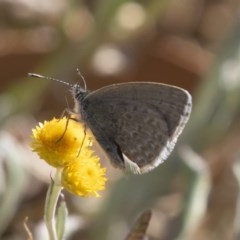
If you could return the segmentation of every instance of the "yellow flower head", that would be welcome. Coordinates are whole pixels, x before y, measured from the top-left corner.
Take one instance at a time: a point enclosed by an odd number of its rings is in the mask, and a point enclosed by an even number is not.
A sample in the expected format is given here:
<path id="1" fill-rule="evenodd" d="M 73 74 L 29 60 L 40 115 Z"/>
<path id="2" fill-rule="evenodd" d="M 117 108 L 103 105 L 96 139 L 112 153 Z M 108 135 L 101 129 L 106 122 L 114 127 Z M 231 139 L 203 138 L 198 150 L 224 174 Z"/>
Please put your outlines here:
<path id="1" fill-rule="evenodd" d="M 41 123 L 33 131 L 33 140 L 31 144 L 32 150 L 38 154 L 42 160 L 43 158 L 46 162 L 54 167 L 63 169 L 62 176 L 62 184 L 68 191 L 81 196 L 99 196 L 97 191 L 105 189 L 106 178 L 105 175 L 105 168 L 101 168 L 98 157 L 93 155 L 93 151 L 89 148 L 92 144 L 90 136 L 86 133 L 84 133 L 84 128 L 82 124 L 73 120 L 65 118 L 59 119 L 55 119 Z"/>
<path id="2" fill-rule="evenodd" d="M 91 142 L 89 135 L 86 136 L 84 140 L 84 129 L 82 124 L 73 120 L 69 119 L 67 124 L 67 118 L 65 117 L 61 119 L 54 119 L 50 121 L 46 121 L 42 124 L 41 122 L 33 131 L 33 140 L 31 144 L 32 149 L 35 153 L 36 151 L 42 160 L 43 159 L 49 164 L 55 167 L 62 167 L 66 165 L 66 163 L 73 159 L 80 158 L 82 153 L 85 152 Z M 80 152 L 79 150 L 83 142 L 83 145 Z"/>
<path id="3" fill-rule="evenodd" d="M 73 193 L 77 195 L 86 197 L 91 196 L 99 197 L 97 191 L 105 189 L 106 178 L 105 175 L 106 169 L 100 166 L 98 157 L 94 156 L 88 158 L 83 158 L 79 161 L 74 161 L 70 163 L 63 169 L 62 180 L 62 184 L 64 188 Z"/>

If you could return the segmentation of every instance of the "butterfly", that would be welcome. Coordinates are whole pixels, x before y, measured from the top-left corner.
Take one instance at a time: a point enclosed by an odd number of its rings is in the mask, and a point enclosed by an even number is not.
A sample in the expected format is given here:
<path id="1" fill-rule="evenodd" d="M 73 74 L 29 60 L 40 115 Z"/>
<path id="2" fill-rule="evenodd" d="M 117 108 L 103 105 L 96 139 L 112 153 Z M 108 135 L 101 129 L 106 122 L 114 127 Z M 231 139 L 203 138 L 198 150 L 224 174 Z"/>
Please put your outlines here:
<path id="1" fill-rule="evenodd" d="M 150 171 L 166 160 L 174 148 L 177 140 L 189 119 L 192 107 L 192 99 L 190 94 L 184 89 L 170 85 L 152 82 L 132 82 L 109 85 L 91 92 L 87 90 L 84 78 L 84 88 L 77 84 L 70 84 L 56 79 L 30 73 L 29 76 L 45 78 L 61 82 L 70 86 L 75 103 L 74 113 L 79 121 L 83 121 L 86 127 L 90 129 L 99 144 L 109 158 L 112 164 L 120 169 L 129 171 L 135 174 L 145 173 Z"/>

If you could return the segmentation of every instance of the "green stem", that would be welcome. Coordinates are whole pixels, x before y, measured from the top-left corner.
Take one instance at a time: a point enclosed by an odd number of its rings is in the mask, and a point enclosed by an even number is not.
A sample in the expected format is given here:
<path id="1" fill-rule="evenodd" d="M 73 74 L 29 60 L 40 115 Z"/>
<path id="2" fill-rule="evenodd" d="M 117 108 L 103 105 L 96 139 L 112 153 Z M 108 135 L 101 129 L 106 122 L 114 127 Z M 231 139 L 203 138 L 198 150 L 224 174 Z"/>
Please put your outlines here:
<path id="1" fill-rule="evenodd" d="M 44 219 L 47 229 L 49 237 L 49 240 L 57 240 L 56 226 L 55 221 L 55 216 L 56 208 L 59 196 L 61 192 L 62 188 L 61 184 L 60 186 L 62 169 L 57 169 L 55 176 L 53 180 L 49 186 L 46 198 L 45 204 L 44 215 Z"/>

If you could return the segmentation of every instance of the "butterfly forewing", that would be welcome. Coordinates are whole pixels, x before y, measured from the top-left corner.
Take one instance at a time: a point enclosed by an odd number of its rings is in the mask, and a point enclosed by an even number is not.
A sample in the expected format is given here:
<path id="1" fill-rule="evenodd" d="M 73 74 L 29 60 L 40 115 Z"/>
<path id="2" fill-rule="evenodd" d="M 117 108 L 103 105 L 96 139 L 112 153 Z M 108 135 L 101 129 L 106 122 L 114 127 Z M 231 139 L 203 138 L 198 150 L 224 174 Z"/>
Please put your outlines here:
<path id="1" fill-rule="evenodd" d="M 82 103 L 82 117 L 86 124 L 92 131 L 101 146 L 109 156 L 110 160 L 118 167 L 125 168 L 125 158 L 136 164 L 140 168 L 139 172 L 146 172 L 157 166 L 168 157 L 174 146 L 178 136 L 184 127 L 189 117 L 191 110 L 191 97 L 185 90 L 167 85 L 155 83 L 126 83 L 107 86 L 91 93 L 86 97 Z"/>

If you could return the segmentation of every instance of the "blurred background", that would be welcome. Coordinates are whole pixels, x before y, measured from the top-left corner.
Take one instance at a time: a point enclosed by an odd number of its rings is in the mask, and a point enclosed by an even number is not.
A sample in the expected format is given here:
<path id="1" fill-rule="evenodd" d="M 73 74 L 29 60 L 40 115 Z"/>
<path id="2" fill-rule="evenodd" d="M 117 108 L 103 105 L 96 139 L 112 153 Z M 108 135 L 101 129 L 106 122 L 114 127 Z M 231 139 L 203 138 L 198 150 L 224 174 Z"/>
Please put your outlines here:
<path id="1" fill-rule="evenodd" d="M 0 165 L 0 240 L 29 239 L 24 227 L 25 217 L 28 217 L 27 224 L 35 239 L 47 239 L 43 219 L 43 207 L 52 169 L 35 154 L 31 152 L 29 145 L 32 128 L 39 122 L 60 116 L 68 104 L 73 105 L 69 89 L 64 85 L 52 81 L 26 77 L 29 71 L 74 83 L 81 81 L 76 73 L 78 67 L 87 82 L 88 89 L 93 90 L 109 84 L 132 81 L 153 81 L 175 85 L 186 89 L 193 95 L 193 113 L 173 153 L 166 162 L 149 174 L 138 176 L 125 175 L 110 165 L 107 159 L 101 158 L 103 165 L 107 167 L 108 186 L 99 199 L 76 197 L 64 191 L 69 210 L 66 239 L 76 239 L 119 240 L 124 239 L 177 240 L 217 240 L 240 239 L 240 210 L 239 201 L 240 153 L 240 2 L 236 0 L 180 0 L 141 0 L 137 1 L 119 0 L 80 1 L 54 0 L 0 0 Z"/>

